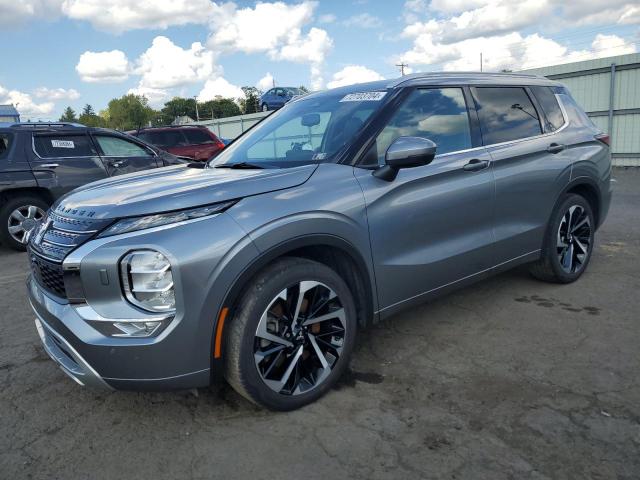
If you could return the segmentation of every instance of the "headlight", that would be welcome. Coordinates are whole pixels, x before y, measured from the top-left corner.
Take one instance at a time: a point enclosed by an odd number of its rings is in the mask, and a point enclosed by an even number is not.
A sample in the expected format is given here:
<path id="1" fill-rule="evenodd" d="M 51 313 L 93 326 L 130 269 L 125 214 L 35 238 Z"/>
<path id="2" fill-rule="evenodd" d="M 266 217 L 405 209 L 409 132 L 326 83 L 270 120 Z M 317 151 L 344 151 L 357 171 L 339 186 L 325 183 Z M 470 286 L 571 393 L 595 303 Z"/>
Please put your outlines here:
<path id="1" fill-rule="evenodd" d="M 120 261 L 120 274 L 124 292 L 127 299 L 134 305 L 145 310 L 153 312 L 175 312 L 175 298 L 173 277 L 169 260 L 160 252 L 149 250 L 139 250 L 128 254 Z"/>
<path id="2" fill-rule="evenodd" d="M 105 237 L 150 228 L 212 215 L 220 213 L 233 205 L 236 201 L 230 201 L 201 207 L 171 212 L 138 217 L 126 218 L 119 220 L 100 233 L 97 237 Z"/>

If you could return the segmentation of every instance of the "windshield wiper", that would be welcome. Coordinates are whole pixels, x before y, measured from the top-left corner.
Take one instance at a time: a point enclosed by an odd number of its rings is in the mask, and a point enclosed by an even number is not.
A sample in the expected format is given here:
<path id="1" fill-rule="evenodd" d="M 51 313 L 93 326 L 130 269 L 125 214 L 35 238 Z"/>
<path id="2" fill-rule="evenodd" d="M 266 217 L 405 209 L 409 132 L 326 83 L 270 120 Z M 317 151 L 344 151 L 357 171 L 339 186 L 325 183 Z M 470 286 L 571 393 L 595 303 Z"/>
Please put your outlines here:
<path id="1" fill-rule="evenodd" d="M 240 169 L 263 169 L 264 167 L 259 165 L 247 162 L 236 162 L 238 163 L 234 163 L 217 165 L 213 168 L 219 168 Z"/>

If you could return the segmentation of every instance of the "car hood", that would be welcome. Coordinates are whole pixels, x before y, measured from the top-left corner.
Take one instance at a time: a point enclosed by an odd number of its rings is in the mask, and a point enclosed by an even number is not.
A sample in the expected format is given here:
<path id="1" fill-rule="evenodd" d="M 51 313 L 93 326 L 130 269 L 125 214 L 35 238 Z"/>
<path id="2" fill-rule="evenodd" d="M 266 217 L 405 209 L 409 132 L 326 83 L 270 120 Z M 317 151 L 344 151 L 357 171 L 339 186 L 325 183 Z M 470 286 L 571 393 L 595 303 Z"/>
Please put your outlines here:
<path id="1" fill-rule="evenodd" d="M 58 201 L 53 208 L 57 213 L 77 218 L 82 217 L 94 219 L 117 218 L 157 213 L 205 205 L 294 187 L 307 181 L 318 165 L 305 165 L 298 167 L 283 169 L 227 169 L 215 168 L 205 169 L 174 166 L 149 170 L 118 176 L 88 184 L 75 190 Z"/>

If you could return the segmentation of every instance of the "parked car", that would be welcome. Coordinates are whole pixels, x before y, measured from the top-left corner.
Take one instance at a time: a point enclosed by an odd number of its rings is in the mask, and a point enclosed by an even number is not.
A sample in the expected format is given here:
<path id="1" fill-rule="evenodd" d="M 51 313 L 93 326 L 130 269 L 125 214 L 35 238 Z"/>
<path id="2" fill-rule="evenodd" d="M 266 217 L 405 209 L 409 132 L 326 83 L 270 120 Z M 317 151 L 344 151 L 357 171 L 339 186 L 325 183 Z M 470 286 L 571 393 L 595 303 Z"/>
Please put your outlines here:
<path id="1" fill-rule="evenodd" d="M 182 162 L 172 155 L 158 151 L 141 141 L 112 130 L 86 127 L 77 124 L 59 123 L 17 123 L 0 126 L 0 225 L 0 239 L 4 245 L 17 250 L 25 250 L 24 240 L 26 233 L 40 221 L 51 204 L 62 195 L 79 186 L 103 178 Z"/>
<path id="2" fill-rule="evenodd" d="M 303 95 L 303 91 L 301 89 L 294 87 L 277 87 L 269 90 L 260 97 L 259 104 L 260 110 L 264 112 L 271 110 L 275 110 L 284 106 L 284 104 L 297 97 Z"/>
<path id="3" fill-rule="evenodd" d="M 175 155 L 192 159 L 196 161 L 206 161 L 224 148 L 225 144 L 212 132 L 207 128 L 203 126 L 169 126 L 165 127 L 146 128 L 128 133 Z"/>
<path id="4" fill-rule="evenodd" d="M 28 295 L 37 317 L 36 325 L 48 354 L 78 383 L 118 389 L 157 389 L 199 387 L 223 377 L 248 400 L 272 409 L 290 410 L 314 401 L 331 388 L 347 367 L 358 329 L 457 288 L 527 262 L 535 278 L 563 284 L 577 280 L 586 269 L 593 251 L 595 233 L 607 215 L 611 197 L 611 159 L 607 136 L 594 125 L 561 84 L 542 77 L 510 74 L 425 74 L 340 88 L 299 98 L 242 135 L 210 163 L 100 181 L 84 187 L 59 200 L 31 237 L 29 248 L 33 274 L 28 282 Z"/>

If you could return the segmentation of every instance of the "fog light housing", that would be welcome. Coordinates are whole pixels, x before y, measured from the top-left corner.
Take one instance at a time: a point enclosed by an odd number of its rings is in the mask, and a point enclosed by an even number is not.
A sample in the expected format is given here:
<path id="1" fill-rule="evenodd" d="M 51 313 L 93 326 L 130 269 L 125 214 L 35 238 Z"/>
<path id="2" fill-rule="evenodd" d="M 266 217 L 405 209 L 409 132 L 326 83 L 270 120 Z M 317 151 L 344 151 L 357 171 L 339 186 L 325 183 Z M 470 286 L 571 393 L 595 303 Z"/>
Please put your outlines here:
<path id="1" fill-rule="evenodd" d="M 162 253 L 151 250 L 140 250 L 128 253 L 120 262 L 120 273 L 123 290 L 127 300 L 135 306 L 150 312 L 175 312 L 175 297 L 173 277 L 169 260 Z M 148 327 L 142 326 L 140 329 L 144 330 Z"/>
<path id="2" fill-rule="evenodd" d="M 117 337 L 148 337 L 153 336 L 156 331 L 162 325 L 162 321 L 143 321 L 139 322 L 114 322 L 112 325 L 123 333 L 113 333 L 112 336 Z"/>

